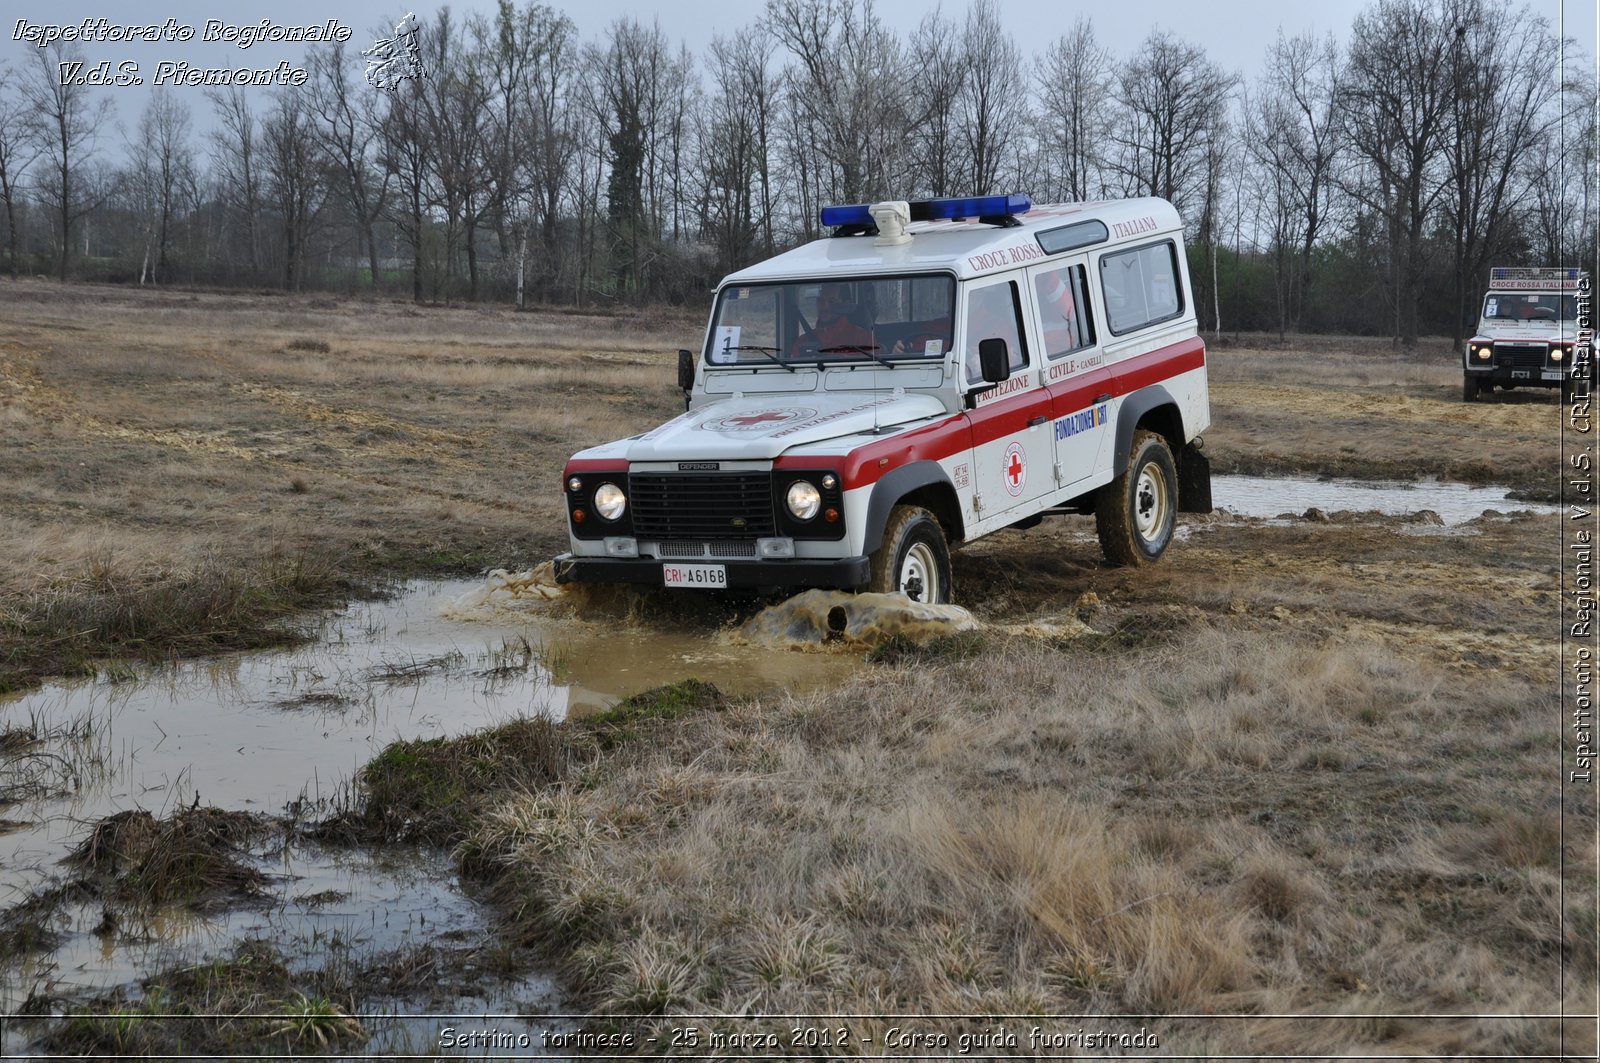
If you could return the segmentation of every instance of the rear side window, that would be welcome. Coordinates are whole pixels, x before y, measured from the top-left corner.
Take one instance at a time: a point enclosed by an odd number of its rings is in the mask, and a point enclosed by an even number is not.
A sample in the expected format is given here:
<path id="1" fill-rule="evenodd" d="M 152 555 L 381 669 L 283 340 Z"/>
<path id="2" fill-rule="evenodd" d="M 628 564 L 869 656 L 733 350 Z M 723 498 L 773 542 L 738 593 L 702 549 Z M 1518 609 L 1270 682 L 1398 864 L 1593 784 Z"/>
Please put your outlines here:
<path id="1" fill-rule="evenodd" d="M 1086 294 L 1085 272 L 1083 265 L 1074 265 L 1037 273 L 1034 279 L 1037 305 L 1039 309 L 1039 332 L 1047 357 L 1053 358 L 1094 344 L 1094 336 Z"/>
<path id="2" fill-rule="evenodd" d="M 1100 259 L 1100 269 L 1107 326 L 1113 334 L 1120 335 L 1141 327 L 1179 316 L 1183 311 L 1175 242 L 1165 241 L 1138 248 L 1108 253 Z"/>

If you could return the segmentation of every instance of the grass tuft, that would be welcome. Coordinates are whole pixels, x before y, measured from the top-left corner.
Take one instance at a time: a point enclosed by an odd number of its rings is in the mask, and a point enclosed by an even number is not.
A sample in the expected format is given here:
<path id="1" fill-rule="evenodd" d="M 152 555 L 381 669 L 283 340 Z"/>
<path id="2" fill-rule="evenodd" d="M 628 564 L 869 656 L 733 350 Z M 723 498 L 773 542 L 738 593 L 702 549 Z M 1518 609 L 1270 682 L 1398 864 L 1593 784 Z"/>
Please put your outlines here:
<path id="1" fill-rule="evenodd" d="M 543 716 L 516 720 L 492 729 L 459 738 L 400 741 L 390 745 L 364 766 L 356 779 L 357 807 L 322 826 L 322 834 L 371 840 L 423 840 L 446 845 L 460 840 L 483 806 L 509 789 L 535 790 L 558 782 L 566 772 L 568 754 L 556 725 Z"/>
<path id="2" fill-rule="evenodd" d="M 67 860 L 104 885 L 100 892 L 120 903 L 146 907 L 178 904 L 198 906 L 225 896 L 249 896 L 259 893 L 266 880 L 263 874 L 240 859 L 239 847 L 267 828 L 258 816 L 214 808 L 193 808 L 159 821 L 145 810 L 127 810 L 100 821 Z"/>

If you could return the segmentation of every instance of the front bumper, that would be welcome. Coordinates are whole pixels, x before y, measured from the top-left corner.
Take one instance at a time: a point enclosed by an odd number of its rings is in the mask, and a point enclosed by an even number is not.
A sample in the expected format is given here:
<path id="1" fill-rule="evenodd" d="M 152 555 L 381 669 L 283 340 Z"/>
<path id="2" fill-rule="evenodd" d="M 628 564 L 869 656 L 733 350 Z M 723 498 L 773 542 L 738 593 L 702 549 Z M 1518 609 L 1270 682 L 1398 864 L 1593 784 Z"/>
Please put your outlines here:
<path id="1" fill-rule="evenodd" d="M 1463 367 L 1467 375 L 1498 385 L 1559 387 L 1571 381 L 1573 373 L 1572 367 L 1525 367 L 1505 365 L 1468 365 Z"/>
<path id="2" fill-rule="evenodd" d="M 866 585 L 870 578 L 870 559 L 863 556 L 838 559 L 724 560 L 709 559 L 705 562 L 725 566 L 729 588 L 795 587 L 805 588 L 855 589 Z M 646 586 L 663 587 L 663 568 L 667 562 L 650 559 L 621 559 L 575 556 L 566 552 L 553 560 L 557 583 L 627 583 Z"/>

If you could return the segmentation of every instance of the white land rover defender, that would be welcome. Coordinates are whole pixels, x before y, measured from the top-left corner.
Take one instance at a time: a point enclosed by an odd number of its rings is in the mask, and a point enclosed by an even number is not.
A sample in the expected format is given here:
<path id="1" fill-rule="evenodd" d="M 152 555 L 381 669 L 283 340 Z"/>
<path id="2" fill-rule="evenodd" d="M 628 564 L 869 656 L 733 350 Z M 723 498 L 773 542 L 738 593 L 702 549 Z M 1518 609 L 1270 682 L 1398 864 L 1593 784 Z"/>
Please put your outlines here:
<path id="1" fill-rule="evenodd" d="M 1578 341 L 1577 305 L 1580 291 L 1588 288 L 1587 275 L 1577 268 L 1536 268 L 1492 267 L 1477 329 L 1463 356 L 1463 401 L 1471 402 L 1498 386 L 1508 391 L 1518 386 L 1561 387 L 1564 399 L 1571 396 L 1574 373 L 1574 351 Z"/>
<path id="2" fill-rule="evenodd" d="M 1206 351 L 1197 333 L 1179 215 L 1168 201 L 1152 198 L 1033 207 L 1023 194 L 824 208 L 820 219 L 834 234 L 730 275 L 719 285 L 702 351 L 678 353 L 686 413 L 642 434 L 591 448 L 571 457 L 562 474 L 572 551 L 556 558 L 558 580 L 695 588 L 832 588 L 900 591 L 921 602 L 947 602 L 951 593 L 950 548 L 1007 527 L 1031 527 L 1048 514 L 1095 512 L 1103 550 L 1113 562 L 1138 565 L 1159 559 L 1172 540 L 1176 513 L 1210 511 L 1210 473 L 1197 436 L 1209 425 Z"/>

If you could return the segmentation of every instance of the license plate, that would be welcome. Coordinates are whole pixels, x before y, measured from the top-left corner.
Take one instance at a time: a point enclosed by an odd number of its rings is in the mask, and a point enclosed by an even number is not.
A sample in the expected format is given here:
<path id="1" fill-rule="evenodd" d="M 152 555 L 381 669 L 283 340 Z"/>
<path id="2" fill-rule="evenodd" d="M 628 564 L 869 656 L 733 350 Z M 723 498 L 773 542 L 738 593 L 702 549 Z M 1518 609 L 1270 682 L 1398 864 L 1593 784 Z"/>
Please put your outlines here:
<path id="1" fill-rule="evenodd" d="M 1559 380 L 1563 379 L 1563 372 L 1559 370 L 1545 370 L 1542 375 L 1542 379 L 1547 381 L 1554 380 Z"/>
<path id="2" fill-rule="evenodd" d="M 1531 377 L 1531 371 L 1527 370 L 1513 370 L 1510 376 L 1514 379 L 1527 379 Z"/>
<path id="3" fill-rule="evenodd" d="M 666 564 L 663 568 L 663 583 L 667 587 L 722 589 L 727 587 L 726 567 L 722 565 Z"/>

